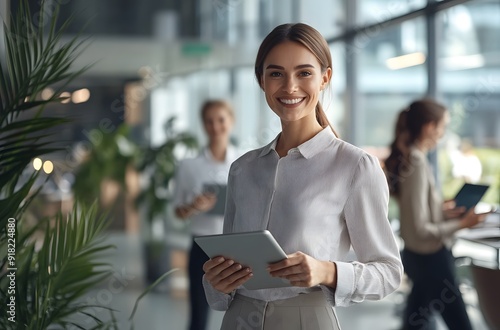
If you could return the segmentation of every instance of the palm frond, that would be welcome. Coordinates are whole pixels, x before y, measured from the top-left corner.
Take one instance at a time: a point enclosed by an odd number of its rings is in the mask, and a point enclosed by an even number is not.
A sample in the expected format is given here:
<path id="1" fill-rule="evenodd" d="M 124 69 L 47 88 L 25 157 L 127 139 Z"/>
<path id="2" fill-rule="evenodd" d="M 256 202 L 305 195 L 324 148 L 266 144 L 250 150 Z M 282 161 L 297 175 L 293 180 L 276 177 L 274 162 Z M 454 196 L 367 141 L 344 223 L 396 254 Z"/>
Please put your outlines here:
<path id="1" fill-rule="evenodd" d="M 73 79 L 85 71 L 87 67 L 73 71 L 72 64 L 84 45 L 84 41 L 75 38 L 66 43 L 61 42 L 66 24 L 60 29 L 56 29 L 58 7 L 51 17 L 49 33 L 44 33 L 45 1 L 42 1 L 40 15 L 35 15 L 30 11 L 27 0 L 22 0 L 19 5 L 19 9 L 10 26 L 5 28 L 6 61 L 4 66 L 0 62 L 0 199 L 6 213 L 18 214 L 20 195 L 28 196 L 29 191 L 23 183 L 17 180 L 22 179 L 21 173 L 33 158 L 56 151 L 51 145 L 49 129 L 60 125 L 68 121 L 61 118 L 44 118 L 40 116 L 44 108 L 49 104 L 60 101 L 59 92 Z M 43 90 L 57 83 L 58 88 L 55 94 L 47 100 L 42 100 L 39 95 Z M 14 196 L 12 192 L 12 187 L 16 187 L 22 192 Z M 33 23 L 32 17 L 40 17 L 41 21 L 37 25 Z M 22 120 L 17 119 L 21 113 L 27 113 Z"/>
<path id="2" fill-rule="evenodd" d="M 104 217 L 97 217 L 95 204 L 88 209 L 77 204 L 67 219 L 60 214 L 56 217 L 53 230 L 47 227 L 43 246 L 37 253 L 38 258 L 37 281 L 38 300 L 33 306 L 33 313 L 38 316 L 32 319 L 31 329 L 44 329 L 50 325 L 62 321 L 76 311 L 80 311 L 84 304 L 78 301 L 88 290 L 104 280 L 111 275 L 111 265 L 99 261 L 99 255 L 111 249 L 112 245 L 106 245 L 96 240 L 105 227 Z M 53 308 L 57 306 L 67 306 L 64 308 Z"/>
<path id="3" fill-rule="evenodd" d="M 75 38 L 65 43 L 61 42 L 64 32 L 71 20 L 66 21 L 59 29 L 56 28 L 58 7 L 52 16 L 48 33 L 43 30 L 44 22 L 40 22 L 35 26 L 32 21 L 33 16 L 25 0 L 22 0 L 17 15 L 13 19 L 10 27 L 5 26 L 6 66 L 0 65 L 1 76 L 0 81 L 0 125 L 6 121 L 10 122 L 16 118 L 22 110 L 41 109 L 48 103 L 57 102 L 59 92 L 64 88 L 75 78 L 85 71 L 87 67 L 72 72 L 71 68 L 74 60 L 79 56 L 85 45 L 87 39 Z M 39 101 L 37 97 L 42 90 L 56 83 L 59 85 L 55 95 L 48 100 Z M 46 15 L 43 11 L 45 1 L 42 1 L 40 15 L 36 15 L 42 18 Z"/>
<path id="4" fill-rule="evenodd" d="M 130 321 L 133 320 L 135 314 L 137 310 L 140 300 L 152 290 L 167 277 L 174 272 L 179 270 L 175 268 L 165 273 L 161 276 L 153 283 L 146 288 L 138 298 L 137 298 L 130 316 L 129 319 Z"/>
<path id="5" fill-rule="evenodd" d="M 4 25 L 5 39 L 5 62 L 0 64 L 0 253 L 0 301 L 8 301 L 8 281 L 5 275 L 7 256 L 3 253 L 7 248 L 7 220 L 15 217 L 17 230 L 16 235 L 16 323 L 9 322 L 6 308 L 0 308 L 0 329 L 45 329 L 52 325 L 80 326 L 71 317 L 89 307 L 82 302 L 83 295 L 110 275 L 109 265 L 99 261 L 98 256 L 112 247 L 99 240 L 106 222 L 96 215 L 96 206 L 88 208 L 76 205 L 69 218 L 65 218 L 60 214 L 54 219 L 44 219 L 33 227 L 26 227 L 23 215 L 30 202 L 38 193 L 40 189 L 33 189 L 38 178 L 36 174 L 22 174 L 34 158 L 54 151 L 49 129 L 65 124 L 66 119 L 41 117 L 46 105 L 61 101 L 60 93 L 74 79 L 83 73 L 89 66 L 74 70 L 73 63 L 83 50 L 87 40 L 74 38 L 68 42 L 61 41 L 68 22 L 57 28 L 57 7 L 50 19 L 48 31 L 44 31 L 45 1 L 41 2 L 39 16 L 29 11 L 28 0 L 21 0 L 17 14 L 12 18 L 10 26 Z M 41 249 L 35 249 L 34 234 L 44 227 L 45 236 Z M 41 99 L 40 94 L 47 86 L 55 89 L 54 95 L 47 99 Z M 33 17 L 38 17 L 43 20 L 34 25 Z M 109 323 L 101 323 L 102 328 L 110 328 Z"/>
<path id="6" fill-rule="evenodd" d="M 16 218 L 19 214 L 19 209 L 21 205 L 28 196 L 34 183 L 36 179 L 36 175 L 34 175 L 16 191 L 12 193 L 0 200 L 0 237 L 4 239 L 5 232 L 7 225 L 8 218 Z M 15 206 L 15 209 L 12 207 Z"/>

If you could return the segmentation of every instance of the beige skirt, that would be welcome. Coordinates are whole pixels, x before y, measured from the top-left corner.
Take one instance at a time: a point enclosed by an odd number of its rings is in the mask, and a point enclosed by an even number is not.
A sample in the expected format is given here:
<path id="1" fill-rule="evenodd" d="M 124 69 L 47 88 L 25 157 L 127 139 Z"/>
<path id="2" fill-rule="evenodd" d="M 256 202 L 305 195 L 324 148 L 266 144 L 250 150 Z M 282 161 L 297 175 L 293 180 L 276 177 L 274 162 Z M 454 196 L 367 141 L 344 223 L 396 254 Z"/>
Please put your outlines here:
<path id="1" fill-rule="evenodd" d="M 318 291 L 282 300 L 270 301 L 266 301 L 250 298 L 242 295 L 236 294 L 229 308 L 226 312 L 223 319 L 221 330 L 282 330 L 340 330 L 339 323 L 333 308 L 326 300 L 322 291 Z"/>

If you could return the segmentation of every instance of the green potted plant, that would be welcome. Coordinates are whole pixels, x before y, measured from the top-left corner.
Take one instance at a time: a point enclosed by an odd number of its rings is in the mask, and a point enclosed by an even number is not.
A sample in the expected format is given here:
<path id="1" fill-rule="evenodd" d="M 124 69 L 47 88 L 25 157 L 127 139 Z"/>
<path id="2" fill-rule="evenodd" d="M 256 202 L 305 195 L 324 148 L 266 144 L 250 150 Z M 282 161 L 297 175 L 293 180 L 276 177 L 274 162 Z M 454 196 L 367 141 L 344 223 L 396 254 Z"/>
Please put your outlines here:
<path id="1" fill-rule="evenodd" d="M 135 206 L 139 212 L 141 237 L 143 242 L 146 277 L 147 283 L 152 283 L 159 277 L 170 269 L 169 257 L 170 251 L 164 235 L 166 220 L 169 216 L 168 207 L 171 198 L 170 183 L 174 175 L 181 149 L 187 151 L 197 149 L 197 142 L 194 136 L 188 133 L 176 131 L 174 126 L 176 117 L 171 117 L 165 124 L 164 128 L 166 136 L 165 142 L 158 146 L 140 146 L 129 137 L 130 127 L 126 124 L 122 124 L 113 132 L 98 132 L 100 137 L 93 145 L 85 160 L 79 167 L 76 173 L 73 189 L 75 196 L 82 200 L 89 201 L 102 197 L 103 186 L 112 182 L 120 187 L 119 191 L 122 198 L 118 196 L 108 205 L 100 205 L 102 210 L 117 212 L 124 207 L 123 202 L 124 193 L 127 189 L 125 176 L 127 169 L 133 168 L 142 178 L 139 193 L 135 200 Z M 163 229 L 157 232 L 155 228 Z"/>
<path id="2" fill-rule="evenodd" d="M 75 181 L 72 187 L 74 195 L 80 200 L 91 202 L 95 200 L 99 200 L 99 208 L 101 213 L 106 213 L 115 214 L 115 218 L 124 218 L 124 211 L 125 195 L 127 190 L 126 177 L 127 170 L 134 166 L 139 152 L 139 147 L 129 138 L 130 132 L 130 127 L 124 123 L 111 132 L 102 132 L 95 129 L 89 133 L 100 137 L 92 142 L 92 147 L 78 168 L 75 172 Z M 115 222 L 114 226 L 119 226 Z"/>
<path id="3" fill-rule="evenodd" d="M 148 282 L 152 282 L 159 276 L 167 271 L 170 264 L 169 259 L 170 250 L 165 238 L 155 232 L 155 227 L 164 226 L 169 216 L 168 208 L 171 197 L 171 182 L 174 177 L 178 159 L 183 156 L 179 154 L 181 149 L 186 151 L 195 150 L 198 146 L 196 138 L 189 133 L 176 131 L 174 126 L 176 118 L 172 116 L 165 124 L 164 128 L 166 136 L 165 142 L 157 147 L 147 147 L 141 149 L 136 167 L 146 181 L 135 201 L 141 215 L 141 228 L 144 246 L 146 265 L 146 275 Z"/>
<path id="4" fill-rule="evenodd" d="M 77 204 L 67 217 L 60 214 L 53 219 L 40 220 L 34 227 L 27 226 L 24 215 L 31 202 L 41 189 L 32 189 L 38 176 L 36 172 L 26 176 L 25 171 L 34 158 L 57 150 L 51 146 L 53 139 L 48 130 L 67 122 L 62 118 L 41 116 L 47 104 L 61 101 L 60 92 L 87 68 L 72 71 L 72 63 L 79 54 L 82 43 L 75 38 L 66 43 L 61 43 L 64 27 L 57 29 L 57 14 L 53 15 L 50 21 L 45 22 L 44 1 L 40 4 L 41 8 L 39 15 L 30 12 L 27 0 L 22 0 L 16 16 L 12 18 L 10 26 L 5 25 L 5 40 L 6 52 L 0 67 L 0 301 L 10 305 L 0 308 L 0 329 L 45 329 L 56 326 L 66 328 L 73 325 L 79 327 L 73 317 L 78 314 L 87 315 L 89 307 L 79 299 L 98 283 L 111 274 L 108 266 L 99 262 L 98 254 L 111 248 L 97 240 L 105 225 L 95 213 L 95 208 Z M 48 86 L 59 86 L 51 97 L 44 100 L 38 96 Z M 97 323 L 96 328 L 109 328 L 113 324 L 103 322 L 93 315 L 88 315 Z M 43 242 L 37 242 L 35 232 L 42 230 Z"/>

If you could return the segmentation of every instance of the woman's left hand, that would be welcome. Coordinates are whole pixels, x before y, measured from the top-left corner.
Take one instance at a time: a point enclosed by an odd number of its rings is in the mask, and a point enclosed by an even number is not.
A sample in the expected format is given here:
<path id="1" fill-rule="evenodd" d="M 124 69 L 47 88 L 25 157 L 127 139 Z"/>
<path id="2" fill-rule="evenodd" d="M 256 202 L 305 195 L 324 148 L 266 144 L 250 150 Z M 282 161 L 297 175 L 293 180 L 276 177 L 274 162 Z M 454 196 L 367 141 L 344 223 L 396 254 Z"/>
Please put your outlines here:
<path id="1" fill-rule="evenodd" d="M 451 219 L 455 219 L 459 218 L 464 215 L 466 211 L 466 207 L 456 207 L 455 201 L 453 200 L 448 200 L 443 202 L 443 206 L 442 207 L 445 220 Z"/>
<path id="2" fill-rule="evenodd" d="M 279 277 L 289 280 L 293 286 L 306 287 L 312 287 L 320 284 L 335 288 L 337 280 L 336 265 L 334 262 L 326 261 L 320 261 L 302 252 L 298 252 L 288 255 L 288 258 L 279 262 L 269 265 L 268 270 L 273 277 Z"/>

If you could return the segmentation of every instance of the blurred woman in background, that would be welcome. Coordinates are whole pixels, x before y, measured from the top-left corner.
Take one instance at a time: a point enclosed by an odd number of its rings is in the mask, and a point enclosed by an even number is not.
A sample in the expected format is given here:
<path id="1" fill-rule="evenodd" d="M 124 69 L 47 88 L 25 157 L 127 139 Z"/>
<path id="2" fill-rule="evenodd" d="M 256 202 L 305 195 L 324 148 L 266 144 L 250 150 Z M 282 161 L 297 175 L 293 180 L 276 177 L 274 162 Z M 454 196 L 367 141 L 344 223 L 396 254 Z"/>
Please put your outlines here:
<path id="1" fill-rule="evenodd" d="M 234 146 L 230 145 L 230 136 L 234 123 L 234 115 L 232 107 L 228 102 L 221 100 L 209 100 L 204 103 L 201 109 L 201 117 L 208 142 L 206 147 L 202 149 L 197 157 L 181 161 L 176 171 L 174 200 L 175 214 L 182 219 L 189 219 L 191 230 L 193 236 L 218 234 L 222 233 L 223 219 L 223 214 L 208 212 L 216 205 L 217 197 L 213 190 L 206 191 L 207 184 L 214 188 L 218 186 L 222 189 L 227 183 L 228 174 L 231 163 L 237 158 L 238 154 Z M 202 330 L 206 328 L 209 309 L 202 284 L 203 271 L 202 266 L 209 258 L 193 240 L 190 252 L 188 268 L 190 285 L 190 330 Z M 225 199 L 225 195 L 218 197 Z"/>
<path id="2" fill-rule="evenodd" d="M 455 208 L 454 203 L 443 203 L 440 195 L 436 188 L 433 174 L 427 159 L 428 152 L 436 147 L 438 141 L 444 134 L 449 118 L 449 113 L 444 106 L 430 99 L 414 101 L 399 114 L 396 125 L 394 142 L 390 145 L 391 153 L 385 163 L 386 173 L 391 194 L 396 198 L 400 209 L 401 236 L 404 241 L 404 248 L 402 258 L 406 273 L 413 283 L 412 290 L 408 297 L 403 322 L 404 329 L 433 329 L 434 324 L 431 313 L 435 312 L 440 313 L 449 329 L 472 329 L 454 274 L 454 259 L 450 250 L 450 239 L 454 233 L 460 229 L 475 226 L 485 218 L 484 214 L 479 215 L 474 213 L 474 209 L 467 211 L 461 208 Z"/>

